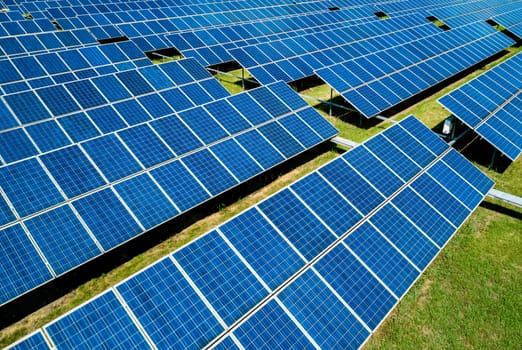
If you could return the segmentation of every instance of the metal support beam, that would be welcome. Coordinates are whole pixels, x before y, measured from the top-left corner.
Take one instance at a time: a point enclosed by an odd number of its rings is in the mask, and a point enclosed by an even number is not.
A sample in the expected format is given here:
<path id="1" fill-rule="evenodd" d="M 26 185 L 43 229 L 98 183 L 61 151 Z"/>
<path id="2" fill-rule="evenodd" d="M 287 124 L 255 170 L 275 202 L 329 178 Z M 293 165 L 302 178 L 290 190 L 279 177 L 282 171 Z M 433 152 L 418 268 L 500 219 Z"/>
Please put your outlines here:
<path id="1" fill-rule="evenodd" d="M 497 151 L 495 147 L 493 150 L 491 161 L 488 167 L 488 169 L 491 169 L 493 167 L 496 156 L 496 153 Z"/>
<path id="2" fill-rule="evenodd" d="M 522 198 L 517 196 L 494 189 L 491 189 L 488 194 L 489 197 L 496 199 L 515 206 L 522 208 Z"/>
<path id="3" fill-rule="evenodd" d="M 337 137 L 332 138 L 331 141 L 332 142 L 338 145 L 343 146 L 350 148 L 353 148 L 359 145 L 359 144 L 353 141 L 340 137 L 337 136 Z"/>

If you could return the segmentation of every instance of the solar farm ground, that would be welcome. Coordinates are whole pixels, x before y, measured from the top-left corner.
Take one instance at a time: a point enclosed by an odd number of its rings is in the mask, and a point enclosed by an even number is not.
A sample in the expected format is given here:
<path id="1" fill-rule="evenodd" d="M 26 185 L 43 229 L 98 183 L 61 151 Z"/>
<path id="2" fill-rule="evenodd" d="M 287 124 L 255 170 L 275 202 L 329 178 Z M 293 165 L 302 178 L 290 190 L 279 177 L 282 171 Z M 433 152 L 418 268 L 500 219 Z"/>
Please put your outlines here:
<path id="1" fill-rule="evenodd" d="M 520 312 L 522 305 L 522 209 L 487 198 L 480 206 L 421 278 L 365 346 L 366 349 L 433 349 L 446 348 L 489 349 L 518 349 L 522 341 Z M 84 284 L 61 298 L 10 326 L 0 330 L 0 346 L 5 346 L 26 335 L 155 261 L 169 252 L 202 234 L 336 157 L 344 149 L 332 146 L 331 150 L 319 154 L 314 158 L 279 176 L 262 188 L 229 205 L 218 208 L 214 214 L 198 221 L 149 250 L 135 257 L 113 270 Z M 496 188 L 522 197 L 522 161 L 521 158 L 505 167 L 501 158 L 490 170 L 487 165 L 492 152 L 484 144 L 470 138 L 459 144 L 465 154 L 472 154 L 477 165 L 496 181 Z M 435 101 L 439 97 L 520 51 L 519 49 L 511 49 L 508 54 L 395 115 L 394 119 L 399 120 L 410 114 L 414 114 L 428 126 L 437 132 L 448 113 Z M 381 131 L 392 124 L 388 122 L 364 121 L 361 128 L 358 116 L 342 115 L 342 111 L 334 109 L 333 117 L 328 116 L 328 105 L 318 103 L 317 107 L 341 132 L 340 136 L 360 142 Z M 324 99 L 330 98 L 330 89 L 325 85 L 301 92 L 308 95 Z M 240 91 L 240 85 L 234 78 L 219 76 L 220 81 L 232 92 Z M 484 160 L 474 150 L 481 147 Z"/>

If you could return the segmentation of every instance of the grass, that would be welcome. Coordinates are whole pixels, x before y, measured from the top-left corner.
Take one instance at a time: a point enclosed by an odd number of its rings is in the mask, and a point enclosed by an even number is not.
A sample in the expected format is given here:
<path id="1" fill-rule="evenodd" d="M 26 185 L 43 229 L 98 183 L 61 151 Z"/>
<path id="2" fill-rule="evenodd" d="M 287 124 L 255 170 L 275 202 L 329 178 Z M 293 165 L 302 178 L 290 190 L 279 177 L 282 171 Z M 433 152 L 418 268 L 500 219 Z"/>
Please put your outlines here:
<path id="1" fill-rule="evenodd" d="M 479 207 L 391 314 L 366 345 L 366 349 L 436 349 L 443 348 L 486 349 L 519 349 L 522 342 L 522 325 L 520 314 L 522 303 L 522 210 L 488 199 L 485 205 Z M 104 275 L 85 283 L 70 293 L 12 325 L 0 331 L 0 347 L 10 344 L 147 266 L 158 259 L 209 230 L 336 157 L 339 151 L 331 150 L 281 176 L 268 185 L 188 227 L 180 232 L 174 232 L 169 239 Z M 435 101 L 439 97 L 516 53 L 520 48 L 510 52 L 507 56 L 482 68 L 401 112 L 392 118 L 399 120 L 413 113 L 431 128 L 437 127 L 449 114 Z M 390 122 L 363 122 L 363 128 L 359 127 L 359 117 L 352 115 L 341 115 L 341 111 L 334 108 L 334 117 L 328 116 L 328 105 L 315 101 L 309 101 L 330 121 L 340 130 L 341 136 L 360 143 L 389 126 Z M 496 182 L 496 188 L 522 197 L 522 160 L 513 163 L 501 174 L 481 166 Z M 301 91 L 302 93 L 326 100 L 330 99 L 330 89 L 325 85 Z M 220 80 L 226 88 L 233 93 L 241 92 L 241 86 L 236 79 L 221 74 Z"/>

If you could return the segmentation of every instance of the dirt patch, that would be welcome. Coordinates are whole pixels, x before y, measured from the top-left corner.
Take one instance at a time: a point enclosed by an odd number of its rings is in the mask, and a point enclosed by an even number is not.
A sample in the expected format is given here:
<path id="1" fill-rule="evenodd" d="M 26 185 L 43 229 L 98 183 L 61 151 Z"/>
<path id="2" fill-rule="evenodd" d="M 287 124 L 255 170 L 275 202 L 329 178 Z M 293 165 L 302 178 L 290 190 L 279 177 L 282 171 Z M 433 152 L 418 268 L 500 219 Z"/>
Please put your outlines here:
<path id="1" fill-rule="evenodd" d="M 433 280 L 427 279 L 422 286 L 419 291 L 418 304 L 422 310 L 425 306 L 429 298 L 430 290 L 432 283 L 433 285 Z"/>

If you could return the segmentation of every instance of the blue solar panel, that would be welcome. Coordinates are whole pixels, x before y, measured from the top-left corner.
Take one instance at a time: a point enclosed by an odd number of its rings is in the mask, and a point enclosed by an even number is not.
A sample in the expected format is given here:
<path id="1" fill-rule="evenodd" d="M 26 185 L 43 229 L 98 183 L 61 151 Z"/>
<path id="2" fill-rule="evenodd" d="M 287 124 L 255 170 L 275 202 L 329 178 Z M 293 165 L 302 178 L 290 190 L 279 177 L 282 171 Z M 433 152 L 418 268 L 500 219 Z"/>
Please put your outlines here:
<path id="1" fill-rule="evenodd" d="M 13 113 L 23 124 L 49 118 L 51 116 L 49 112 L 46 108 L 41 101 L 33 91 L 27 91 L 11 95 L 7 95 L 3 96 L 5 102 L 9 106 Z"/>
<path id="2" fill-rule="evenodd" d="M 152 94 L 146 95 L 138 98 L 139 103 L 144 107 L 151 116 L 155 119 L 168 115 L 172 114 L 174 111 L 167 102 L 165 102 L 159 94 Z"/>
<path id="3" fill-rule="evenodd" d="M 104 348 L 108 347 L 116 349 L 141 348 L 149 348 L 148 344 L 136 325 L 115 295 L 114 292 L 110 291 L 100 296 L 56 321 L 45 327 L 47 333 L 55 346 L 59 348 L 88 348 L 97 347 Z M 83 332 L 76 333 L 79 326 Z M 98 320 L 94 323 L 90 320 Z"/>
<path id="4" fill-rule="evenodd" d="M 87 80 L 82 80 L 66 84 L 68 90 L 74 97 L 83 108 L 89 108 L 102 105 L 107 103 L 107 101 L 97 89 L 91 81 Z"/>
<path id="5" fill-rule="evenodd" d="M 412 183 L 411 187 L 447 218 L 451 222 L 457 227 L 465 220 L 470 213 L 470 210 L 456 200 L 447 190 L 437 183 L 427 174 L 423 174 Z"/>
<path id="6" fill-rule="evenodd" d="M 238 180 L 243 181 L 253 177 L 261 172 L 262 168 L 250 156 L 234 139 L 230 139 L 214 145 L 210 148 L 212 152 L 234 175 Z"/>
<path id="7" fill-rule="evenodd" d="M 164 118 L 155 121 L 150 124 L 152 127 L 161 137 L 176 154 L 180 155 L 188 152 L 202 146 L 204 146 L 193 133 L 182 123 L 176 115 Z"/>
<path id="8" fill-rule="evenodd" d="M 365 143 L 365 146 L 377 157 L 385 163 L 399 176 L 406 182 L 421 170 L 421 167 L 417 165 L 389 141 L 382 135 L 378 135 Z"/>
<path id="9" fill-rule="evenodd" d="M 345 246 L 339 245 L 314 264 L 315 268 L 319 273 L 339 295 L 355 312 L 370 329 L 374 330 L 396 303 L 397 299 L 367 270 L 365 266 L 351 254 Z"/>
<path id="10" fill-rule="evenodd" d="M 166 258 L 155 264 L 118 286 L 117 289 L 130 309 L 143 326 L 148 335 L 158 348 L 171 348 L 198 349 L 202 348 L 222 331 L 223 327 L 175 266 L 170 259 Z M 146 284 L 150 288 L 143 288 Z"/>
<path id="11" fill-rule="evenodd" d="M 482 201 L 483 195 L 480 193 L 449 167 L 442 162 L 438 162 L 429 169 L 427 173 L 431 175 L 435 179 L 447 190 L 454 194 L 465 206 L 472 210 Z"/>
<path id="12" fill-rule="evenodd" d="M 161 190 L 153 181 L 148 174 L 143 174 L 127 180 L 114 186 L 116 190 L 123 200 L 135 215 L 138 219 L 145 229 L 149 229 L 160 224 L 177 215 L 179 212 L 171 203 Z"/>
<path id="13" fill-rule="evenodd" d="M 56 116 L 70 113 L 75 112 L 80 110 L 80 106 L 75 102 L 70 94 L 66 90 L 63 86 L 57 85 L 37 90 L 37 93 L 42 100 L 46 105 L 53 115 Z"/>
<path id="14" fill-rule="evenodd" d="M 221 231 L 270 288 L 274 289 L 280 285 L 304 265 L 304 262 L 290 246 L 269 223 L 256 209 L 250 209 L 242 215 L 237 217 L 220 227 Z"/>
<path id="15" fill-rule="evenodd" d="M 85 142 L 82 146 L 92 160 L 110 182 L 112 182 L 142 170 L 142 168 L 120 141 L 119 141 L 115 135 L 111 134 Z"/>
<path id="16" fill-rule="evenodd" d="M 51 348 L 46 341 L 41 331 L 37 331 L 28 337 L 19 342 L 15 345 L 8 348 L 11 350 L 50 350 Z"/>
<path id="17" fill-rule="evenodd" d="M 237 329 L 233 333 L 245 349 L 251 349 L 249 348 L 272 350 L 276 349 L 280 350 L 293 349 L 316 349 L 316 347 L 306 336 L 279 305 L 275 300 L 271 300 L 253 315 Z"/>
<path id="18" fill-rule="evenodd" d="M 245 133 L 240 135 L 235 138 L 249 153 L 254 159 L 266 169 L 270 168 L 275 165 L 283 161 L 284 157 L 271 145 L 267 139 L 262 136 L 258 131 L 254 130 Z"/>
<path id="19" fill-rule="evenodd" d="M 42 155 L 40 158 L 43 162 L 51 174 L 56 180 L 58 184 L 69 198 L 74 197 L 105 184 L 105 182 L 101 176 L 78 146 L 73 146 Z"/>
<path id="20" fill-rule="evenodd" d="M 474 166 L 465 158 L 455 150 L 451 150 L 449 153 L 445 154 L 442 160 L 447 164 L 454 169 L 458 169 L 458 173 L 464 178 L 479 191 L 482 195 L 486 195 L 494 184 L 494 182 L 477 168 Z"/>
<path id="21" fill-rule="evenodd" d="M 295 191 L 295 192 L 332 230 L 339 236 L 343 235 L 351 227 L 363 217 L 346 201 L 317 173 L 313 173 L 290 187 Z"/>
<path id="22" fill-rule="evenodd" d="M 127 126 L 123 120 L 111 106 L 107 106 L 103 107 L 97 107 L 99 108 L 89 110 L 87 113 L 96 125 L 104 134 L 112 132 L 126 127 Z"/>
<path id="23" fill-rule="evenodd" d="M 381 233 L 385 236 L 417 266 L 420 270 L 424 270 L 438 252 L 438 247 L 434 244 L 405 217 L 400 214 L 396 208 L 389 204 L 387 204 L 378 211 L 370 220 Z"/>
<path id="24" fill-rule="evenodd" d="M 213 231 L 175 253 L 174 257 L 180 264 L 194 283 L 205 296 L 228 326 L 236 321 L 256 304 L 264 298 L 268 293 L 254 275 L 217 233 Z"/>
<path id="25" fill-rule="evenodd" d="M 279 120 L 279 123 L 290 133 L 304 146 L 307 148 L 309 148 L 323 141 L 313 130 L 296 115 L 292 114 L 283 118 Z"/>
<path id="26" fill-rule="evenodd" d="M 302 146 L 286 131 L 276 122 L 272 122 L 272 123 L 261 126 L 258 130 L 262 134 L 287 158 L 291 157 L 304 150 L 303 146 Z"/>
<path id="27" fill-rule="evenodd" d="M 329 183 L 333 185 L 342 195 L 350 201 L 352 205 L 360 211 L 365 216 L 384 200 L 384 197 L 377 192 L 362 176 L 358 174 L 345 162 L 341 159 L 337 159 L 337 160 L 327 165 L 319 170 L 320 174 L 327 179 Z"/>
<path id="28" fill-rule="evenodd" d="M 186 111 L 179 114 L 180 119 L 184 121 L 200 138 L 205 144 L 211 143 L 229 135 L 212 117 L 212 116 L 201 107 L 197 107 Z"/>
<path id="29" fill-rule="evenodd" d="M 53 277 L 47 268 L 44 262 L 20 225 L 16 225 L 3 229 L 0 233 L 0 265 L 2 272 L 0 276 L 0 304 L 1 304 L 20 294 L 24 293 L 49 280 Z"/>
<path id="30" fill-rule="evenodd" d="M 311 127 L 313 128 L 315 132 L 319 134 L 322 138 L 327 139 L 332 137 L 338 134 L 339 132 L 337 129 L 311 107 L 300 111 L 296 114 Z"/>
<path id="31" fill-rule="evenodd" d="M 260 204 L 259 207 L 262 211 L 300 252 L 305 258 L 309 260 L 316 256 L 330 244 L 335 240 L 334 234 L 327 229 L 287 188 Z M 287 214 L 292 212 L 292 216 Z"/>
<path id="32" fill-rule="evenodd" d="M 107 100 L 111 102 L 118 101 L 127 98 L 131 97 L 130 93 L 116 77 L 112 75 L 107 75 L 92 79 L 92 84 L 93 82 Z"/>
<path id="33" fill-rule="evenodd" d="M 420 273 L 382 236 L 369 223 L 365 223 L 347 237 L 344 241 L 366 264 L 394 293 L 397 297 L 401 297 L 415 280 Z"/>
<path id="34" fill-rule="evenodd" d="M 79 142 L 100 135 L 100 132 L 86 114 L 82 113 L 75 114 L 60 118 L 59 121 L 60 124 L 74 142 Z"/>
<path id="35" fill-rule="evenodd" d="M 307 270 L 304 274 L 294 281 L 277 296 L 321 348 L 358 349 L 370 333 L 356 318 L 350 311 L 332 292 L 312 270 Z"/>
<path id="36" fill-rule="evenodd" d="M 411 158 L 415 162 L 420 166 L 423 167 L 427 166 L 430 162 L 434 160 L 436 156 L 426 148 L 424 147 L 422 143 L 411 136 L 403 129 L 398 127 L 393 127 L 386 130 L 383 135 L 393 140 L 393 144 L 401 150 Z"/>
<path id="37" fill-rule="evenodd" d="M 174 156 L 167 146 L 148 125 L 144 124 L 129 128 L 119 132 L 118 135 L 141 163 L 147 168 L 167 160 L 173 158 Z"/>
<path id="38" fill-rule="evenodd" d="M 204 106 L 205 109 L 227 130 L 230 134 L 234 134 L 238 132 L 249 128 L 251 125 L 246 119 L 242 117 L 240 113 L 233 108 L 226 100 L 217 100 L 219 101 L 212 102 Z"/>
<path id="39" fill-rule="evenodd" d="M 254 125 L 257 125 L 270 120 L 272 118 L 265 109 L 264 109 L 247 93 L 233 95 L 229 100 L 238 111 Z"/>
<path id="40" fill-rule="evenodd" d="M 74 207 L 78 212 L 104 250 L 109 250 L 137 235 L 142 232 L 142 230 L 124 206 L 112 191 L 111 189 L 106 189 L 81 198 L 73 203 Z"/>
<path id="41" fill-rule="evenodd" d="M 42 152 L 46 152 L 69 145 L 71 143 L 67 136 L 56 121 L 53 120 L 42 123 L 34 124 L 25 128 L 38 147 Z"/>
<path id="42" fill-rule="evenodd" d="M 65 205 L 39 215 L 25 221 L 25 225 L 56 274 L 59 275 L 100 254 L 100 250 L 69 206 Z"/>
<path id="43" fill-rule="evenodd" d="M 13 164 L 9 166 L 0 169 L 0 185 L 21 218 L 41 210 L 63 201 L 63 197 L 57 189 L 36 159 L 29 159 L 29 160 Z"/>
<path id="44" fill-rule="evenodd" d="M 249 91 L 249 94 L 262 106 L 274 117 L 277 117 L 290 112 L 290 108 L 281 102 L 272 92 L 265 88 L 261 87 L 261 88 L 254 89 Z"/>
<path id="45" fill-rule="evenodd" d="M 116 75 L 132 94 L 134 96 L 138 96 L 147 93 L 153 92 L 154 90 L 138 72 L 138 71 L 131 70 L 129 71 L 121 72 L 116 74 Z"/>
<path id="46" fill-rule="evenodd" d="M 0 155 L 5 163 L 9 163 L 29 157 L 37 154 L 38 152 L 28 136 L 24 131 L 24 129 L 15 129 L 10 131 L 0 133 Z"/>
<path id="47" fill-rule="evenodd" d="M 135 125 L 147 121 L 151 120 L 151 118 L 145 110 L 137 101 L 137 99 L 132 99 L 113 104 L 112 106 L 119 114 L 125 121 L 129 125 Z M 101 110 L 105 109 L 110 107 L 102 107 Z M 121 124 L 121 122 L 117 124 Z"/>
<path id="48" fill-rule="evenodd" d="M 169 163 L 151 171 L 153 177 L 164 190 L 166 194 L 170 197 L 181 211 L 185 211 L 210 198 L 210 195 L 179 161 L 174 161 L 176 162 Z"/>
<path id="49" fill-rule="evenodd" d="M 141 73 L 150 84 L 157 90 L 161 90 L 169 88 L 174 86 L 174 84 L 163 71 L 159 68 L 155 66 L 151 66 L 140 69 Z"/>
<path id="50" fill-rule="evenodd" d="M 208 150 L 204 149 L 196 153 L 191 154 L 183 158 L 182 161 L 210 192 L 212 195 L 216 195 L 230 188 L 238 183 L 238 182 L 229 172 Z"/>

